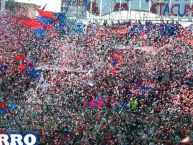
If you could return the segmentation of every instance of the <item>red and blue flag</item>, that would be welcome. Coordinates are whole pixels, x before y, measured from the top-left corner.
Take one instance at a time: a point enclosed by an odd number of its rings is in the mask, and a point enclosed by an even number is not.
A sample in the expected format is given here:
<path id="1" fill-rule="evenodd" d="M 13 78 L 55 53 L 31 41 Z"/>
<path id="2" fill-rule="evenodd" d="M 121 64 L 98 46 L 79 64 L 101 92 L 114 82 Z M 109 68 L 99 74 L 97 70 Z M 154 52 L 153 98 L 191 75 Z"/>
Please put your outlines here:
<path id="1" fill-rule="evenodd" d="M 53 21 L 57 21 L 57 19 L 53 12 L 46 11 L 38 9 L 37 10 L 37 11 L 39 15 L 40 16 L 45 18 L 45 17 L 49 18 Z"/>
<path id="2" fill-rule="evenodd" d="M 96 109 L 97 108 L 102 108 L 102 106 L 103 106 L 105 102 L 105 98 L 103 97 L 102 97 L 95 99 L 94 97 L 92 100 L 88 101 L 82 101 L 82 105 L 83 104 L 89 107 L 90 108 Z"/>
<path id="3" fill-rule="evenodd" d="M 11 111 L 15 110 L 16 106 L 16 104 L 14 103 L 7 104 L 1 101 L 0 102 L 0 115 L 3 115 L 10 111 Z"/>

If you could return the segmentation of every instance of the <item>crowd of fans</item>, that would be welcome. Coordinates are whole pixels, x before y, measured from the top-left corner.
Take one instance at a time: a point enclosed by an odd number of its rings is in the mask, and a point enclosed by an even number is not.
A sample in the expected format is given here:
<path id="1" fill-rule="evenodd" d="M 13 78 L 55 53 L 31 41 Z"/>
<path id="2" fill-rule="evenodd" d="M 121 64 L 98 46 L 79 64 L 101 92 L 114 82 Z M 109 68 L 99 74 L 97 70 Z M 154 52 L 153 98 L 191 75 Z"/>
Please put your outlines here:
<path id="1" fill-rule="evenodd" d="M 78 36 L 70 35 L 69 33 L 61 34 L 53 30 L 42 38 L 37 38 L 34 34 L 32 30 L 22 27 L 17 22 L 18 18 L 11 16 L 0 17 L 0 65 L 8 65 L 8 70 L 0 74 L 0 100 L 6 102 L 15 102 L 17 107 L 15 111 L 0 116 L 1 121 L 0 126 L 1 130 L 32 130 L 40 132 L 41 144 L 51 144 L 55 145 L 72 144 L 82 144 L 86 145 L 97 144 L 105 145 L 120 144 L 120 145 L 131 144 L 155 145 L 162 144 L 177 144 L 187 137 L 191 140 L 193 135 L 192 110 L 192 100 L 193 96 L 192 87 L 193 84 L 192 67 L 193 50 L 191 44 L 187 40 L 191 39 L 192 33 L 178 23 L 167 23 L 163 22 L 159 23 L 146 22 L 146 24 L 126 22 L 126 24 L 113 26 L 92 24 L 86 27 L 84 33 Z M 30 60 L 35 68 L 40 68 L 45 72 L 37 79 L 27 76 L 26 73 L 18 68 L 20 62 L 15 57 L 16 53 L 22 55 Z M 105 97 L 102 108 L 92 108 L 82 102 L 87 101 L 91 101 L 99 97 Z M 161 28 L 171 25 L 174 30 L 170 33 L 166 34 Z M 128 33 L 123 34 L 118 32 L 118 28 L 114 27 L 119 27 L 128 28 Z M 120 56 L 119 61 L 114 57 L 115 55 Z"/>

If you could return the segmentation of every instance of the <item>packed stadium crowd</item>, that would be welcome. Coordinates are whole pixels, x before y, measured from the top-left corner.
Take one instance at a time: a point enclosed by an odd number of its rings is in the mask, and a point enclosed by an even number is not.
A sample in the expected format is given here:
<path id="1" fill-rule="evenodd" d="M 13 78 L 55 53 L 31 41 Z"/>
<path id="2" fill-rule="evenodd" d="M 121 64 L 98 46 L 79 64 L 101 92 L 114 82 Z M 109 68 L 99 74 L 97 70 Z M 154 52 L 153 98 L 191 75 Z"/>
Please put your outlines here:
<path id="1" fill-rule="evenodd" d="M 105 22 L 103 25 L 91 24 L 85 27 L 83 32 L 76 35 L 70 32 L 70 26 L 66 26 L 62 32 L 50 27 L 48 33 L 42 37 L 37 37 L 31 29 L 21 26 L 17 17 L 13 16 L 0 17 L 0 64 L 1 68 L 0 77 L 0 101 L 15 104 L 8 112 L 0 114 L 1 121 L 0 126 L 1 130 L 34 130 L 40 132 L 41 143 L 50 145 L 77 144 L 89 145 L 94 144 L 108 145 L 117 144 L 123 145 L 130 144 L 154 145 L 163 144 L 169 145 L 180 143 L 184 138 L 193 139 L 192 102 L 193 94 L 192 90 L 193 84 L 193 78 L 192 74 L 193 68 L 193 51 L 191 42 L 192 32 L 178 23 L 172 22 L 163 22 L 158 23 L 148 22 L 143 23 L 139 22 L 128 22 L 109 25 Z"/>

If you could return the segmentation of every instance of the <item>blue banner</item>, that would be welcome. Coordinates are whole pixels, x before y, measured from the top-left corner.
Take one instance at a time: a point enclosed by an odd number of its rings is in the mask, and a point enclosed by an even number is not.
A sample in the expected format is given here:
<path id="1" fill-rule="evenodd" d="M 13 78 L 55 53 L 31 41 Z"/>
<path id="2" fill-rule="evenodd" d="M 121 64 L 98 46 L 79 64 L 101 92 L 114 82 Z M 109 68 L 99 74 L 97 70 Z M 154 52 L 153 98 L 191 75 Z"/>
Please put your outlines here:
<path id="1" fill-rule="evenodd" d="M 22 144 L 27 145 L 39 145 L 40 143 L 40 138 L 38 133 L 37 132 L 27 131 L 1 131 L 0 138 L 0 144 L 5 144 L 5 145 L 9 144 L 20 145 Z"/>

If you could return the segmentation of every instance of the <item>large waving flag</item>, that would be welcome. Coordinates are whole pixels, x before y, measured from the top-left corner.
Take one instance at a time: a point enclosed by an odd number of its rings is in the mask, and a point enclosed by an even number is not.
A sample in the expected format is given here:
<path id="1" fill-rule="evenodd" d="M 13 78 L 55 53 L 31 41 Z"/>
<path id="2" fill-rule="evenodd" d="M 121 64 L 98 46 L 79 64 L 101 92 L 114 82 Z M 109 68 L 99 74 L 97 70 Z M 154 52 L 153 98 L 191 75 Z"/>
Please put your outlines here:
<path id="1" fill-rule="evenodd" d="M 21 23 L 22 25 L 28 28 L 29 28 L 33 29 L 35 34 L 36 34 L 37 37 L 41 37 L 45 35 L 45 29 L 44 31 L 43 26 L 38 20 L 34 19 L 28 18 L 21 21 Z"/>
<path id="2" fill-rule="evenodd" d="M 66 29 L 67 23 L 67 19 L 65 15 L 61 13 L 55 13 L 42 10 L 37 9 L 37 11 L 39 15 L 39 16 L 35 18 L 43 25 L 46 30 L 47 31 L 51 33 L 51 35 L 55 35 L 55 30 L 59 30 L 57 31 L 62 32 L 66 30 L 65 27 Z M 46 32 L 43 32 L 44 28 L 43 30 L 39 31 L 41 30 L 38 31 L 40 36 L 44 34 Z M 48 29 L 46 28 L 52 28 L 52 30 Z"/>
<path id="3" fill-rule="evenodd" d="M 53 12 L 46 11 L 38 9 L 37 10 L 37 11 L 39 15 L 39 16 L 44 17 L 50 18 L 51 20 L 56 21 L 57 21 L 57 19 Z"/>
<path id="4" fill-rule="evenodd" d="M 34 30 L 34 34 L 35 33 L 37 37 L 41 37 L 46 35 L 46 32 L 49 32 L 54 33 L 47 28 L 51 28 L 55 30 L 66 30 L 67 23 L 67 19 L 65 15 L 61 13 L 55 13 L 38 9 L 36 9 L 39 15 L 35 19 L 23 17 L 24 18 L 18 18 L 19 23 L 25 27 L 29 28 Z M 73 27 L 77 33 L 82 32 L 83 30 L 83 28 L 79 26 L 78 25 L 78 30 L 77 27 Z"/>
<path id="5" fill-rule="evenodd" d="M 59 29 L 61 29 L 63 27 L 67 26 L 67 19 L 65 15 L 61 13 L 55 13 L 56 19 L 57 17 Z"/>
<path id="6" fill-rule="evenodd" d="M 43 25 L 49 25 L 53 24 L 53 22 L 50 18 L 46 17 L 43 17 L 39 16 L 35 18 Z"/>
<path id="7" fill-rule="evenodd" d="M 54 13 L 42 10 L 36 9 L 39 15 L 39 16 L 35 18 L 37 19 L 26 18 L 21 20 L 21 24 L 26 27 L 33 29 L 34 29 L 34 33 L 35 33 L 37 37 L 41 37 L 45 35 L 46 33 L 45 26 L 51 25 L 57 20 L 54 14 Z"/>
<path id="8" fill-rule="evenodd" d="M 36 78 L 40 78 L 42 73 L 43 73 L 43 70 L 39 69 L 35 69 L 37 70 L 33 69 L 31 70 L 27 70 L 26 73 L 29 77 L 36 79 Z"/>
<path id="9" fill-rule="evenodd" d="M 22 19 L 21 23 L 23 26 L 34 29 L 38 29 L 43 28 L 43 27 L 40 22 L 34 19 L 28 18 L 23 20 Z"/>

